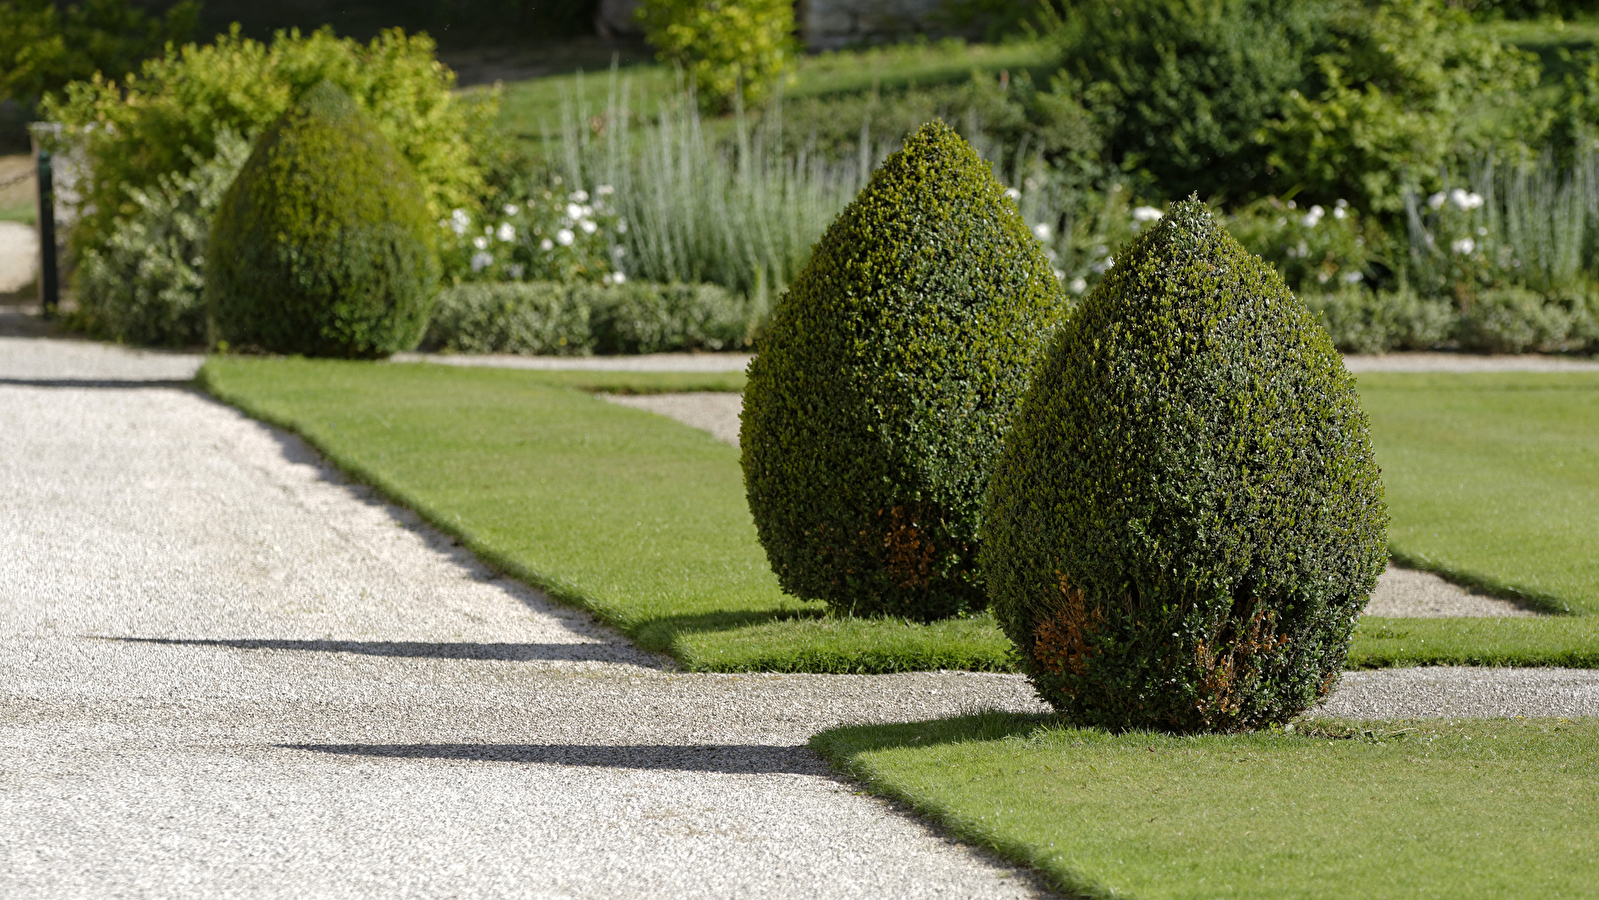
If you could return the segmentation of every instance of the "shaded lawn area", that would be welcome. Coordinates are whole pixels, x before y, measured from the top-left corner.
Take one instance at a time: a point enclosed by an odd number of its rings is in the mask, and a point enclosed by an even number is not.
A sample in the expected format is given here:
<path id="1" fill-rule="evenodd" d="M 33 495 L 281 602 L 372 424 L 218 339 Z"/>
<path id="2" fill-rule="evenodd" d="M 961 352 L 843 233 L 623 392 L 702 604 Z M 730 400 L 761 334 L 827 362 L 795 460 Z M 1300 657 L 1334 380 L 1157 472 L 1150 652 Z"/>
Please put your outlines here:
<path id="1" fill-rule="evenodd" d="M 745 501 L 737 450 L 669 419 L 605 403 L 583 391 L 739 390 L 743 373 L 546 372 L 428 365 L 221 357 L 207 361 L 200 380 L 213 394 L 257 417 L 300 433 L 346 471 L 413 509 L 498 567 L 615 625 L 647 648 L 670 652 L 690 670 L 872 672 L 943 668 L 1013 670 L 1013 651 L 989 615 L 928 625 L 827 617 L 823 605 L 783 596 L 757 542 Z M 1572 612 L 1544 619 L 1367 619 L 1358 628 L 1349 665 L 1485 664 L 1599 666 L 1599 567 L 1590 551 L 1599 517 L 1599 375 L 1364 375 L 1360 380 L 1392 506 L 1394 553 L 1423 567 Z"/>
<path id="2" fill-rule="evenodd" d="M 1349 723 L 1330 720 L 1298 723 L 1298 732 L 1186 737 L 1146 733 L 1116 734 L 1058 726 L 1051 718 L 988 713 L 949 720 L 834 729 L 814 737 L 810 745 L 841 770 L 938 821 L 955 835 L 1041 872 L 1058 890 L 1094 897 L 1189 898 L 1475 898 L 1591 896 L 1599 876 L 1599 791 L 1591 777 L 1599 768 L 1599 719 Z"/>

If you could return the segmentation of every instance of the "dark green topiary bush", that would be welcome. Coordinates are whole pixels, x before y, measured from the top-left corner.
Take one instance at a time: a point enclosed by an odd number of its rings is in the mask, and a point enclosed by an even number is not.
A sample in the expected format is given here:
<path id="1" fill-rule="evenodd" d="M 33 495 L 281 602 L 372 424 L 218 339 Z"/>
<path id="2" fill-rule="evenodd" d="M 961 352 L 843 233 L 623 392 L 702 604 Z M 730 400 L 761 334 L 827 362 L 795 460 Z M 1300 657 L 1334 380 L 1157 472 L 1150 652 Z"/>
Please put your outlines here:
<path id="1" fill-rule="evenodd" d="M 852 614 L 889 614 L 924 621 L 982 608 L 987 602 L 976 566 L 978 524 L 989 472 L 1049 334 L 1067 306 L 1038 243 L 982 158 L 941 121 L 923 127 L 881 165 L 866 188 L 833 222 L 787 293 L 780 298 L 749 372 L 741 434 L 747 494 L 760 539 L 784 590 Z"/>
<path id="2" fill-rule="evenodd" d="M 1311 705 L 1336 683 L 1355 622 L 1386 561 L 1384 493 L 1353 382 L 1325 332 L 1270 266 L 1242 249 L 1195 199 L 1180 204 L 1118 256 L 1110 275 L 1086 299 L 1052 346 L 997 465 L 987 508 L 981 560 L 996 614 L 1042 696 L 1075 722 L 1118 729 L 1149 728 L 1185 732 L 1246 729 L 1288 719 Z"/>
<path id="3" fill-rule="evenodd" d="M 431 237 L 437 228 L 429 221 L 422 192 L 410 168 L 368 118 L 341 89 L 325 81 L 312 88 L 264 134 L 224 198 L 212 226 L 205 292 L 217 339 L 237 347 L 316 356 L 379 357 L 415 346 L 426 326 L 436 288 L 438 264 Z"/>

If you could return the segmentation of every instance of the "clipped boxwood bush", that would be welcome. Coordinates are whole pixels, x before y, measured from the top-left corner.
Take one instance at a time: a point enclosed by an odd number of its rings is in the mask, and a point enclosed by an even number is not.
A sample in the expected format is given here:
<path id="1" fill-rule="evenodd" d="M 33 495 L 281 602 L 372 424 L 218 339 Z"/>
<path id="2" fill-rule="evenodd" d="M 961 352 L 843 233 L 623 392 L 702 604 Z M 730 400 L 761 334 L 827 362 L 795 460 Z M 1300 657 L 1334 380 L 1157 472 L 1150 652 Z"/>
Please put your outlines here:
<path id="1" fill-rule="evenodd" d="M 343 90 L 325 80 L 312 88 L 263 135 L 222 201 L 212 226 L 205 292 L 218 339 L 236 347 L 315 356 L 379 357 L 415 346 L 427 324 L 439 274 L 431 221 L 412 169 Z"/>
<path id="2" fill-rule="evenodd" d="M 976 557 L 979 519 L 990 470 L 1047 338 L 1067 307 L 1051 266 L 986 162 L 947 125 L 939 121 L 922 127 L 874 173 L 869 184 L 829 227 L 804 269 L 778 302 L 749 372 L 740 437 L 747 496 L 760 539 L 784 590 L 851 614 L 889 614 L 922 621 L 959 614 L 987 605 Z"/>
<path id="3" fill-rule="evenodd" d="M 1353 381 L 1325 332 L 1269 265 L 1240 248 L 1197 200 L 1188 200 L 1135 240 L 1062 330 L 1037 377 L 996 468 L 986 514 L 981 558 L 995 612 L 1040 694 L 1074 722 L 1117 729 L 1146 728 L 1185 732 L 1245 729 L 1287 720 L 1322 698 L 1337 681 L 1357 617 L 1386 562 L 1384 493 Z"/>
<path id="4" fill-rule="evenodd" d="M 453 352 L 569 355 L 643 353 L 698 350 L 731 350 L 746 347 L 752 325 L 750 303 L 718 285 L 633 282 L 612 286 L 583 283 L 526 282 L 460 285 L 443 291 L 423 342 L 424 348 Z"/>

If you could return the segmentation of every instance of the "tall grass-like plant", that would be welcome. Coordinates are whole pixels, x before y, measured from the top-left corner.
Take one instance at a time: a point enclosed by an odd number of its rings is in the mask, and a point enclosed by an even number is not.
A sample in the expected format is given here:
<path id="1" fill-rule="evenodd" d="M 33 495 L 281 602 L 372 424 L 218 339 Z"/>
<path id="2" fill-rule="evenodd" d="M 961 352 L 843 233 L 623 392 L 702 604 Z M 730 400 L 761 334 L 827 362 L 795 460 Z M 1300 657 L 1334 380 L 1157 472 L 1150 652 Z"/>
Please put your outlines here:
<path id="1" fill-rule="evenodd" d="M 858 189 L 877 158 L 866 153 L 859 164 L 830 163 L 812 154 L 781 155 L 781 107 L 756 124 L 739 105 L 735 110 L 731 145 L 718 141 L 701 116 L 691 90 L 686 90 L 642 124 L 637 123 L 629 102 L 629 88 L 614 75 L 607 110 L 600 116 L 578 104 L 567 105 L 561 126 L 559 164 L 571 185 L 615 187 L 613 207 L 621 224 L 614 238 L 622 250 L 618 266 L 630 278 L 661 282 L 711 282 L 745 294 L 764 307 L 787 286 L 808 258 L 811 246 Z"/>
<path id="2" fill-rule="evenodd" d="M 1405 202 L 1409 244 L 1409 277 L 1425 292 L 1452 296 L 1467 307 L 1480 291 L 1513 285 L 1552 297 L 1574 297 L 1586 293 L 1594 269 L 1593 236 L 1599 228 L 1599 160 L 1587 153 L 1570 169 L 1561 169 L 1547 153 L 1540 161 L 1501 166 L 1491 156 L 1479 162 L 1463 182 L 1451 185 L 1446 176 L 1444 189 L 1424 198 L 1411 191 Z"/>

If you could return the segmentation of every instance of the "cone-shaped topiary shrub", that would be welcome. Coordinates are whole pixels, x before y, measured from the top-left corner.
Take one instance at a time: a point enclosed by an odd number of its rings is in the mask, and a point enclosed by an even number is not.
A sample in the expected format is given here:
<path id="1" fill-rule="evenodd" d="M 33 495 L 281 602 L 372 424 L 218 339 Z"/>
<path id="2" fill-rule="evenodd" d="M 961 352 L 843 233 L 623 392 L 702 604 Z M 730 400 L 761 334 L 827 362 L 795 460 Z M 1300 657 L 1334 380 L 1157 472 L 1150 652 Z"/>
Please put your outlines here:
<path id="1" fill-rule="evenodd" d="M 224 198 L 213 222 L 206 271 L 206 297 L 217 339 L 237 347 L 317 356 L 378 357 L 413 347 L 421 338 L 436 291 L 438 266 L 423 195 L 409 166 L 347 94 L 326 80 L 312 88 L 262 136 Z"/>
<path id="2" fill-rule="evenodd" d="M 981 558 L 995 612 L 1042 696 L 1074 722 L 1117 729 L 1146 728 L 1183 732 L 1245 729 L 1287 720 L 1326 694 L 1337 680 L 1356 618 L 1385 563 L 1386 506 L 1354 383 L 1327 335 L 1269 265 L 1244 251 L 1193 198 L 1173 210 L 1117 256 L 1111 274 L 1088 295 L 1052 345 L 997 465 L 988 501 Z"/>
<path id="3" fill-rule="evenodd" d="M 1067 308 L 1059 284 L 1037 242 L 985 162 L 948 126 L 938 121 L 921 128 L 875 172 L 869 183 L 827 230 L 800 275 L 778 302 L 749 371 L 740 439 L 748 499 L 761 541 L 784 590 L 801 597 L 824 600 L 840 611 L 854 615 L 888 614 L 924 621 L 982 608 L 987 600 L 976 565 L 978 526 L 989 473 L 1050 333 Z"/>

